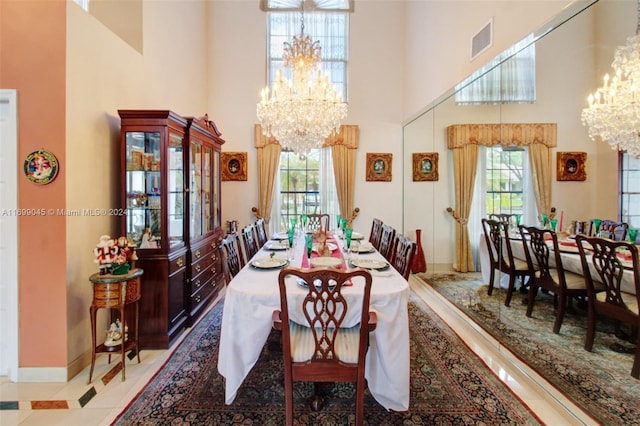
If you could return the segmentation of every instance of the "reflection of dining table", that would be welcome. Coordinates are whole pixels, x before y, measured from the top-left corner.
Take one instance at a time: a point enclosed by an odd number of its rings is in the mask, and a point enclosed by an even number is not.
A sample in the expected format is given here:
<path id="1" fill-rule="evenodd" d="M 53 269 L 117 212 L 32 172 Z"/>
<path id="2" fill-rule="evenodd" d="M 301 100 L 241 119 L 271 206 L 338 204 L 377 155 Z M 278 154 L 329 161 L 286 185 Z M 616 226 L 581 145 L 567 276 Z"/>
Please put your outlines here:
<path id="1" fill-rule="evenodd" d="M 567 271 L 569 271 L 583 276 L 583 270 L 581 260 L 575 240 L 564 238 L 559 238 L 558 243 L 563 268 Z M 625 268 L 623 271 L 622 286 L 622 290 L 628 293 L 635 294 L 635 290 L 633 270 Z M 524 260 L 526 257 L 522 240 L 516 241 L 512 241 L 512 245 L 513 255 Z M 590 267 L 591 274 L 594 280 L 599 281 L 597 272 L 591 261 L 590 250 L 586 249 L 587 261 Z M 555 259 L 551 252 L 549 259 L 549 265 L 555 268 Z M 549 242 L 550 248 L 553 249 L 551 241 Z M 624 259 L 621 259 L 625 265 Z"/>
<path id="2" fill-rule="evenodd" d="M 242 383 L 257 361 L 271 331 L 273 311 L 280 308 L 278 281 L 279 267 L 260 269 L 251 265 L 257 260 L 268 258 L 273 252 L 277 258 L 286 258 L 286 252 L 270 251 L 264 246 L 231 281 L 226 289 L 220 339 L 218 369 L 225 380 L 225 404 L 233 402 Z M 370 346 L 367 354 L 365 375 L 371 395 L 385 408 L 405 412 L 409 407 L 409 352 L 408 305 L 409 287 L 407 281 L 390 266 L 384 271 L 372 271 L 373 281 L 371 293 L 370 306 L 377 314 L 378 321 L 376 329 L 371 335 Z M 306 264 L 304 237 L 299 235 L 296 242 L 295 255 L 290 264 L 299 267 Z M 357 258 L 384 261 L 384 257 L 374 250 L 370 253 L 357 253 Z M 354 285 L 343 289 L 345 297 L 357 298 L 358 287 Z M 343 248 L 344 241 L 336 240 L 336 244 Z M 334 253 L 332 257 L 342 257 L 342 252 Z M 307 291 L 300 287 L 300 296 Z"/>

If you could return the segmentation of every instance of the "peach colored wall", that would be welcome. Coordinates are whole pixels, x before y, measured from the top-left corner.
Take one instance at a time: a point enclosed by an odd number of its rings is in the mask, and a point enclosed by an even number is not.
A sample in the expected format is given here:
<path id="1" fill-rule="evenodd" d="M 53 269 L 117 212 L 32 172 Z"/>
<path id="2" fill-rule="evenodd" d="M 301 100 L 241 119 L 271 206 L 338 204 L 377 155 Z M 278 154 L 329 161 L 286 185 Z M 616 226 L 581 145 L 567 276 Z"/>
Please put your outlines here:
<path id="1" fill-rule="evenodd" d="M 40 186 L 31 183 L 21 174 L 18 179 L 19 205 L 20 209 L 45 209 L 46 216 L 24 217 L 19 218 L 19 367 L 53 367 L 66 366 L 66 343 L 67 337 L 65 268 L 66 224 L 63 216 L 47 215 L 46 209 L 65 208 L 65 72 L 66 4 L 64 0 L 33 1 L 0 1 L 0 87 L 18 90 L 18 157 L 23 158 L 36 149 L 46 149 L 55 154 L 60 164 L 58 176 L 51 184 Z"/>

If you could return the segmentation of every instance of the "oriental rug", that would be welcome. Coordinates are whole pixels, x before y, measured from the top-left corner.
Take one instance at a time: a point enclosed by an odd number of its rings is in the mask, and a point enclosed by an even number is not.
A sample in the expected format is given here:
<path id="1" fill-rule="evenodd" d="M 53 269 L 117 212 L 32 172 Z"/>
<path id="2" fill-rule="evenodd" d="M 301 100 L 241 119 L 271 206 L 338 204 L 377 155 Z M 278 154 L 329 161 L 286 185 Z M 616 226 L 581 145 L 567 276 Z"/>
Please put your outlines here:
<path id="1" fill-rule="evenodd" d="M 219 302 L 188 335 L 163 367 L 121 414 L 114 420 L 116 425 L 200 424 L 213 425 L 284 425 L 284 402 L 282 380 L 282 353 L 276 342 L 277 334 L 272 333 L 258 361 L 243 383 L 234 402 L 230 405 L 224 405 L 224 380 L 217 371 L 217 363 L 223 302 Z M 540 423 L 536 416 L 514 395 L 416 295 L 412 294 L 409 305 L 409 315 L 411 343 L 411 382 L 410 411 L 401 413 L 387 411 L 374 400 L 368 392 L 365 396 L 366 425 L 535 425 Z M 313 385 L 304 383 L 295 383 L 294 412 L 296 424 L 311 425 L 346 425 L 354 423 L 354 387 L 350 384 L 335 384 L 330 391 L 325 407 L 319 413 L 309 410 L 307 399 L 313 393 Z"/>
<path id="2" fill-rule="evenodd" d="M 640 381 L 630 377 L 633 354 L 617 353 L 610 349 L 611 344 L 631 345 L 615 337 L 613 321 L 603 318 L 599 319 L 592 353 L 584 350 L 584 341 L 586 334 L 587 318 L 585 307 L 573 302 L 574 311 L 565 314 L 559 335 L 552 332 L 555 317 L 552 294 L 538 293 L 531 318 L 525 317 L 526 306 L 523 302 L 525 295 L 515 292 L 509 308 L 504 305 L 506 290 L 495 288 L 491 297 L 487 295 L 488 285 L 484 283 L 480 273 L 450 273 L 436 274 L 422 273 L 418 277 L 432 287 L 466 314 L 508 349 L 599 422 L 608 425 L 640 425 Z"/>

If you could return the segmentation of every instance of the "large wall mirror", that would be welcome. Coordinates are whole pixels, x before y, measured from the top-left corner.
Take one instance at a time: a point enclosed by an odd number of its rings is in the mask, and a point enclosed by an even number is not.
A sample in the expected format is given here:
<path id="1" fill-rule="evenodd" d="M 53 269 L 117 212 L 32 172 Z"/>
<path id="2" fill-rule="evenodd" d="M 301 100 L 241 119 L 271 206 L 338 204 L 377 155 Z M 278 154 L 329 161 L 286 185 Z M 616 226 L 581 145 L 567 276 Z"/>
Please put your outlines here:
<path id="1" fill-rule="evenodd" d="M 500 64 L 452 89 L 403 124 L 403 231 L 410 236 L 417 229 L 422 229 L 422 241 L 429 272 L 449 272 L 456 261 L 455 248 L 455 221 L 446 208 L 456 209 L 452 151 L 447 148 L 447 127 L 456 124 L 498 123 L 557 123 L 557 146 L 551 150 L 554 170 L 552 180 L 552 205 L 563 212 L 564 228 L 573 220 L 587 220 L 605 209 L 608 215 L 617 215 L 617 153 L 606 144 L 591 141 L 581 121 L 581 111 L 587 104 L 587 96 L 600 86 L 604 73 L 610 71 L 614 48 L 635 32 L 636 0 L 596 0 L 573 3 L 558 16 L 530 35 L 530 41 L 521 44 L 513 55 L 504 58 Z M 505 76 L 511 72 L 515 63 L 530 60 L 531 50 L 526 44 L 533 46 L 535 58 L 535 101 L 531 103 L 461 105 L 461 90 L 483 92 L 483 80 L 503 81 L 500 91 L 504 94 L 513 90 Z M 555 170 L 556 153 L 561 151 L 582 151 L 588 155 L 587 180 L 582 182 L 558 182 Z M 412 168 L 413 153 L 439 153 L 439 179 L 435 181 L 415 181 Z M 468 218 L 475 271 L 481 270 L 479 250 L 482 239 L 481 210 L 474 208 Z M 486 190 L 478 189 L 478 181 L 486 177 L 482 157 L 487 155 L 481 149 L 473 203 L 487 203 Z M 523 224 L 537 225 L 535 200 L 524 206 Z M 602 188 L 612 188 L 604 200 L 594 194 L 603 193 Z M 516 293 L 512 303 L 522 303 L 523 296 Z"/>

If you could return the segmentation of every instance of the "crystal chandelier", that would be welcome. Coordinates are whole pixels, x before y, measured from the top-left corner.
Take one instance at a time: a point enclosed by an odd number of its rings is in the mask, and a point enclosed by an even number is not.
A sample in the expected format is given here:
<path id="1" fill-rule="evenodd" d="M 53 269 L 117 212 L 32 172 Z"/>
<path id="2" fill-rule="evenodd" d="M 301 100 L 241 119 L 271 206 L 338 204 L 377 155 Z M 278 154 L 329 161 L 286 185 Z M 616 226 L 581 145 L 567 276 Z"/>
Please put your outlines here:
<path id="1" fill-rule="evenodd" d="M 328 76 L 321 74 L 320 66 L 321 60 L 321 49 L 319 41 L 312 42 L 311 38 L 304 34 L 304 15 L 302 12 L 300 36 L 294 36 L 291 43 L 285 41 L 283 56 L 284 67 L 290 69 L 291 81 L 283 75 L 282 69 L 278 70 L 271 89 L 265 87 L 261 92 L 261 100 L 257 105 L 257 116 L 261 123 L 263 133 L 269 137 L 273 136 L 278 140 L 283 149 L 292 151 L 300 156 L 306 154 L 313 148 L 320 147 L 326 138 L 339 130 L 340 122 L 347 116 L 347 104 L 342 101 L 342 96 L 329 81 Z"/>
<path id="2" fill-rule="evenodd" d="M 608 74 L 604 76 L 603 86 L 598 88 L 594 94 L 588 95 L 589 106 L 582 111 L 582 124 L 588 127 L 589 136 L 594 140 L 600 139 L 609 143 L 613 149 L 624 151 L 635 157 L 640 157 L 640 95 L 638 91 L 640 84 L 640 20 L 639 18 L 635 36 L 628 37 L 625 45 L 616 48 L 612 65 L 615 74 L 611 79 Z M 637 6 L 640 10 L 640 0 Z"/>

